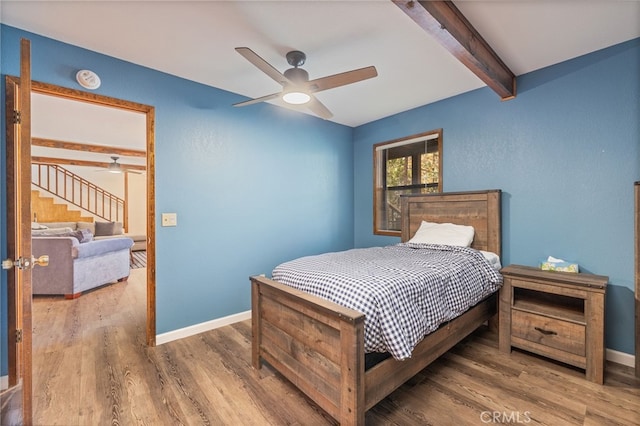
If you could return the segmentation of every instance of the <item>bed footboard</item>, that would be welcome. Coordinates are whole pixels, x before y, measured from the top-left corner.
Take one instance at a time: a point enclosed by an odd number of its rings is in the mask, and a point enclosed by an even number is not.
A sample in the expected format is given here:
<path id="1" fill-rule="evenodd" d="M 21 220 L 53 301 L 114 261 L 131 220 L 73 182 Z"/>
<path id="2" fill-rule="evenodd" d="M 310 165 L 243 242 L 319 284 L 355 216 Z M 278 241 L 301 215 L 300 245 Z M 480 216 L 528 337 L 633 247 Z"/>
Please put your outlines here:
<path id="1" fill-rule="evenodd" d="M 252 363 L 254 368 L 260 369 L 262 360 L 267 362 L 343 425 L 364 425 L 365 399 L 364 344 L 364 315 L 358 312 L 308 294 L 260 276 L 251 278 L 252 290 Z"/>

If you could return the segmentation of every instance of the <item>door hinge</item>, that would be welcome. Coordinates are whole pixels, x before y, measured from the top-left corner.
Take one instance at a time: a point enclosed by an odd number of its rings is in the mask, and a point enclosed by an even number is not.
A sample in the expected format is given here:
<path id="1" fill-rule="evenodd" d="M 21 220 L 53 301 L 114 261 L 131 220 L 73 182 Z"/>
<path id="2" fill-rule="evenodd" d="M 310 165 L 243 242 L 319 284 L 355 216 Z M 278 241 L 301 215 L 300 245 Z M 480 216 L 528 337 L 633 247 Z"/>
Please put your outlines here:
<path id="1" fill-rule="evenodd" d="M 14 124 L 21 124 L 21 111 L 17 110 L 14 110 L 13 113 L 13 120 Z"/>
<path id="2" fill-rule="evenodd" d="M 16 343 L 22 343 L 23 337 L 23 330 L 21 329 L 17 329 L 16 332 Z"/>

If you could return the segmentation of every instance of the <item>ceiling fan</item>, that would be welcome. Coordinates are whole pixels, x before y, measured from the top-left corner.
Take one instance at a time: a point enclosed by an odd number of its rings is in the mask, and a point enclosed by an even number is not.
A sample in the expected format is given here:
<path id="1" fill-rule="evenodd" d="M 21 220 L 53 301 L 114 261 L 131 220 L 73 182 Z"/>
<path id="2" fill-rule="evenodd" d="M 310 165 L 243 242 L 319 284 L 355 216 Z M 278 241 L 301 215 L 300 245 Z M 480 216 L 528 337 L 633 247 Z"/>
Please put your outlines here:
<path id="1" fill-rule="evenodd" d="M 141 174 L 141 172 L 124 167 L 119 163 L 118 162 L 119 157 L 117 156 L 110 156 L 113 161 L 112 163 L 109 163 L 106 170 L 99 170 L 102 171 L 107 171 L 113 173 L 121 173 L 125 172 L 137 174 Z"/>
<path id="2" fill-rule="evenodd" d="M 306 62 L 306 56 L 303 52 L 295 50 L 286 54 L 287 61 L 293 68 L 287 69 L 283 74 L 250 49 L 246 47 L 238 47 L 234 49 L 264 73 L 283 86 L 283 91 L 250 100 L 234 104 L 234 106 L 245 106 L 274 99 L 280 97 L 287 103 L 297 105 L 305 105 L 314 113 L 324 119 L 329 119 L 334 115 L 315 97 L 314 93 L 354 83 L 377 76 L 377 71 L 375 67 L 371 66 L 310 80 L 307 71 L 299 67 Z"/>

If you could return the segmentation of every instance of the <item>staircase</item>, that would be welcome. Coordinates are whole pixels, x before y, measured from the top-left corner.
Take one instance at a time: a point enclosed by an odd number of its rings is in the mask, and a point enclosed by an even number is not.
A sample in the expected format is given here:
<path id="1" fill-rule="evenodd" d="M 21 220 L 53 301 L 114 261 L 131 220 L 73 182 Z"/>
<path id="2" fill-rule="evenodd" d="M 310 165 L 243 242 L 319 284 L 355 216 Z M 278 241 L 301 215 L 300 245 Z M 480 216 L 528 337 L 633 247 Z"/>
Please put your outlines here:
<path id="1" fill-rule="evenodd" d="M 35 214 L 37 219 L 44 221 L 93 221 L 94 216 L 109 221 L 120 221 L 127 227 L 126 206 L 124 200 L 64 168 L 58 165 L 32 162 L 32 185 L 41 190 L 49 193 L 62 200 L 69 205 L 77 207 L 80 211 L 70 209 L 66 204 L 57 204 L 53 197 L 42 196 L 38 190 L 32 193 L 32 210 Z M 90 213 L 92 217 L 83 216 L 81 212 Z M 78 219 L 67 219 L 72 217 L 78 217 Z M 64 220 L 56 219 L 63 216 Z"/>
<path id="2" fill-rule="evenodd" d="M 39 190 L 31 190 L 31 208 L 33 216 L 33 221 L 52 222 L 93 222 L 93 217 L 84 216 L 80 210 L 74 210 L 70 209 L 68 204 L 56 203 L 53 197 L 43 196 Z"/>

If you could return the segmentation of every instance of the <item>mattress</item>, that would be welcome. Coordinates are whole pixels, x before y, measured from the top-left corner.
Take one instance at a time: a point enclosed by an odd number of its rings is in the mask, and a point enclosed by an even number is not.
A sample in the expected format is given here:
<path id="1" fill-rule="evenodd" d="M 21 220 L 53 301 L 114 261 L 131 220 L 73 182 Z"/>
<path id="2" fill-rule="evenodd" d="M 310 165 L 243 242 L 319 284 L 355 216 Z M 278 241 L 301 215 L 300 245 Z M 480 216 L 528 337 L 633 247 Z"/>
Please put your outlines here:
<path id="1" fill-rule="evenodd" d="M 424 336 L 437 329 L 439 325 L 455 318 L 500 288 L 502 284 L 502 276 L 482 252 L 470 248 L 444 245 L 402 243 L 394 245 L 350 250 L 304 257 L 278 265 L 273 271 L 272 278 L 279 282 L 358 311 L 365 314 L 365 352 L 388 352 L 398 360 L 409 358 L 414 347 Z"/>

